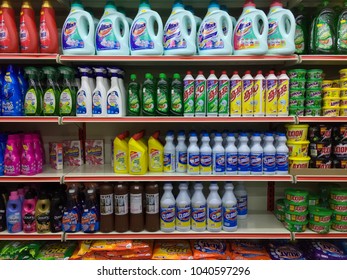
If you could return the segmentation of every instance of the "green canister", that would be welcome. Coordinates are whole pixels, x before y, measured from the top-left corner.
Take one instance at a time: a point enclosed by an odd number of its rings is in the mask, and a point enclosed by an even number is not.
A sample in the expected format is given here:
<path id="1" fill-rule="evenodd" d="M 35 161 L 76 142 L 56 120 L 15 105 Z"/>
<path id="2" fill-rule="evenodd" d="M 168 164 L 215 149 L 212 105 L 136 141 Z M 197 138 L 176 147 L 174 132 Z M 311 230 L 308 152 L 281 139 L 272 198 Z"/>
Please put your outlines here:
<path id="1" fill-rule="evenodd" d="M 299 189 L 287 188 L 289 189 L 285 189 L 285 198 L 290 201 L 294 203 L 300 204 L 307 204 L 308 202 L 308 197 L 309 193 L 307 191 Z"/>
<path id="2" fill-rule="evenodd" d="M 300 213 L 287 211 L 285 213 L 285 219 L 289 221 L 296 222 L 303 222 L 307 221 L 307 217 L 308 211 Z"/>
<path id="3" fill-rule="evenodd" d="M 309 207 L 309 220 L 312 221 L 320 223 L 329 223 L 331 220 L 331 218 L 333 211 L 329 209 L 321 207 Z"/>
<path id="4" fill-rule="evenodd" d="M 292 232 L 304 232 L 306 230 L 308 221 L 302 222 L 296 222 L 285 220 L 284 223 L 285 228 Z"/>
<path id="5" fill-rule="evenodd" d="M 329 233 L 331 224 L 331 222 L 327 223 L 323 223 L 315 222 L 310 220 L 309 223 L 309 229 L 319 234 L 325 234 Z"/>
<path id="6" fill-rule="evenodd" d="M 319 203 L 319 195 L 313 194 L 309 194 L 308 198 L 308 202 L 309 206 L 317 206 Z"/>
<path id="7" fill-rule="evenodd" d="M 330 193 L 330 199 L 338 203 L 347 203 L 347 190 L 345 189 L 332 189 Z"/>
<path id="8" fill-rule="evenodd" d="M 308 79 L 323 79 L 323 70 L 321 69 L 309 69 L 311 70 L 307 70 L 306 77 Z"/>

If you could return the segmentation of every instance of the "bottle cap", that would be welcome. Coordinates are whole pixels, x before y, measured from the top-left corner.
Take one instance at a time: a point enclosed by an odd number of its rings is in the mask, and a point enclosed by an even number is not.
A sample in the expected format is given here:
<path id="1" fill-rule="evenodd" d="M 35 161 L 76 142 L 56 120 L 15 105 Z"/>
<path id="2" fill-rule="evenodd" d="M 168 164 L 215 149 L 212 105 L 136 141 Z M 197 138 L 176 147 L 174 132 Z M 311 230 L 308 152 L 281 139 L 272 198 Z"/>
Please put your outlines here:
<path id="1" fill-rule="evenodd" d="M 10 195 L 9 200 L 18 200 L 19 199 L 18 192 L 16 191 L 11 191 Z"/>

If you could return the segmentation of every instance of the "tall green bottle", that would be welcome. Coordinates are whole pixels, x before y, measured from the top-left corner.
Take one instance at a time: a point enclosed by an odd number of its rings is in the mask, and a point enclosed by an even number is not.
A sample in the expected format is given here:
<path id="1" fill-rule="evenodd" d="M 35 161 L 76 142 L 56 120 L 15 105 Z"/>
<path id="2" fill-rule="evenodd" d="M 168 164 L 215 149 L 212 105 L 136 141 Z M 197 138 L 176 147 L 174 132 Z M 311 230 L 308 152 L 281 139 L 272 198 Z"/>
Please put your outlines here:
<path id="1" fill-rule="evenodd" d="M 295 42 L 295 53 L 300 55 L 303 54 L 307 54 L 308 52 L 308 37 L 307 24 L 306 17 L 303 12 L 303 5 L 299 5 L 297 12 L 295 14 L 296 26 L 294 42 Z"/>
<path id="2" fill-rule="evenodd" d="M 130 116 L 139 116 L 141 111 L 140 96 L 140 86 L 138 82 L 137 81 L 137 77 L 135 74 L 131 74 L 130 77 L 130 81 L 128 87 L 127 106 L 127 115 Z"/>
<path id="3" fill-rule="evenodd" d="M 157 102 L 156 111 L 157 115 L 168 116 L 169 114 L 169 85 L 166 74 L 162 73 L 159 74 L 159 79 L 157 84 L 157 88 L 156 101 Z"/>
<path id="4" fill-rule="evenodd" d="M 59 115 L 62 116 L 75 116 L 76 114 L 76 89 L 74 85 L 74 80 L 75 72 L 74 70 L 70 68 L 65 66 L 62 66 L 58 68 L 63 77 L 63 81 L 62 90 L 60 94 L 59 101 Z"/>
<path id="5" fill-rule="evenodd" d="M 54 68 L 50 66 L 49 66 L 41 68 L 43 72 L 46 77 L 46 86 L 44 87 L 43 102 L 43 115 L 48 116 L 58 116 L 59 114 L 59 98 L 60 92 L 56 85 L 55 79 L 57 75 L 56 72 L 55 68 Z"/>
<path id="6" fill-rule="evenodd" d="M 337 53 L 342 54 L 347 54 L 347 0 L 344 1 L 344 6 L 338 18 L 337 25 Z"/>
<path id="7" fill-rule="evenodd" d="M 28 78 L 28 82 L 29 86 L 24 98 L 24 114 L 27 116 L 38 116 L 42 115 L 42 93 L 41 88 L 39 85 L 38 78 L 39 72 L 37 68 L 33 67 L 29 66 L 31 67 L 25 67 L 24 71 L 25 71 L 26 75 Z"/>
<path id="8" fill-rule="evenodd" d="M 142 96 L 141 100 L 142 104 L 141 104 L 143 115 L 148 116 L 155 116 L 156 114 L 156 87 L 152 74 L 146 72 L 145 76 L 145 80 L 142 87 Z"/>
<path id="9" fill-rule="evenodd" d="M 179 74 L 177 73 L 176 72 L 173 76 L 173 80 L 171 84 L 171 88 L 170 105 L 170 115 L 179 116 L 183 116 L 183 86 L 181 78 Z"/>

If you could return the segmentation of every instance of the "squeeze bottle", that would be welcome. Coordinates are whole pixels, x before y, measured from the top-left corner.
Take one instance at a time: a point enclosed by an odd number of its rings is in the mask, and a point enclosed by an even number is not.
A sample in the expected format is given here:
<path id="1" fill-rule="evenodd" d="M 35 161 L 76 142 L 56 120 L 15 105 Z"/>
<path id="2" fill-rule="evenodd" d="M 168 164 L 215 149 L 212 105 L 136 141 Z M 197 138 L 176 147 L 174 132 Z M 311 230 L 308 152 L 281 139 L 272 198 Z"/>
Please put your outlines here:
<path id="1" fill-rule="evenodd" d="M 201 139 L 200 156 L 200 174 L 205 175 L 207 175 L 212 174 L 212 170 L 213 166 L 212 165 L 213 161 L 212 156 L 212 149 L 209 143 L 210 143 L 210 138 L 207 132 L 203 133 Z"/>
<path id="2" fill-rule="evenodd" d="M 107 74 L 107 70 L 103 67 L 93 67 L 93 69 L 96 75 L 96 86 L 92 93 L 92 111 L 93 117 L 106 117 L 107 115 L 107 104 L 106 97 L 108 89 L 108 86 L 106 82 L 105 84 L 105 78 Z"/>
<path id="3" fill-rule="evenodd" d="M 207 207 L 206 202 L 207 204 L 206 199 L 202 191 L 203 187 L 202 183 L 195 183 L 194 187 L 194 191 L 193 195 L 191 199 L 191 227 L 193 231 L 197 232 L 201 232 L 206 230 L 206 209 Z"/>
<path id="4" fill-rule="evenodd" d="M 254 116 L 264 116 L 265 114 L 265 100 L 266 86 L 266 82 L 264 76 L 262 75 L 262 71 L 258 71 L 256 76 L 254 77 L 253 94 L 253 112 Z"/>
<path id="5" fill-rule="evenodd" d="M 183 87 L 181 78 L 180 74 L 176 73 L 174 73 L 173 78 L 171 85 L 170 96 L 169 100 L 170 102 L 170 115 L 177 116 L 182 116 L 183 114 Z"/>
<path id="6" fill-rule="evenodd" d="M 20 17 L 20 31 L 19 35 L 20 41 L 20 51 L 23 53 L 37 53 L 39 49 L 39 36 L 35 21 L 35 14 L 33 9 L 29 1 L 23 1 L 21 8 Z"/>
<path id="7" fill-rule="evenodd" d="M 167 79 L 166 74 L 162 73 L 159 74 L 159 79 L 157 83 L 156 105 L 156 114 L 158 115 L 165 116 L 169 115 L 170 92 L 169 85 Z"/>
<path id="8" fill-rule="evenodd" d="M 26 233 L 31 233 L 36 232 L 36 220 L 35 215 L 36 201 L 34 196 L 32 192 L 29 190 L 25 195 L 22 208 L 22 212 L 23 232 Z"/>
<path id="9" fill-rule="evenodd" d="M 156 94 L 156 87 L 153 78 L 152 74 L 146 72 L 145 76 L 145 80 L 143 83 L 142 87 L 142 91 L 141 106 L 143 115 L 148 116 L 152 116 L 156 115 L 156 99 L 157 101 Z"/>
<path id="10" fill-rule="evenodd" d="M 59 47 L 58 30 L 55 15 L 55 11 L 51 4 L 49 0 L 43 0 L 43 2 L 40 13 L 40 29 L 39 33 L 40 47 L 40 53 L 59 53 Z"/>
<path id="11" fill-rule="evenodd" d="M 195 107 L 195 116 L 202 117 L 202 116 L 206 116 L 207 110 L 207 88 L 206 79 L 203 74 L 203 71 L 199 71 L 197 76 L 195 80 Z"/>
<path id="12" fill-rule="evenodd" d="M 81 227 L 81 214 L 80 210 L 78 206 L 78 194 L 76 189 L 74 188 L 68 188 L 66 208 L 65 206 L 62 219 L 62 228 L 64 232 L 76 232 L 80 231 Z M 100 190 L 100 202 L 102 199 L 102 193 Z M 103 209 L 101 206 L 100 214 L 103 215 L 102 210 Z M 113 200 L 112 202 L 112 211 L 113 209 Z M 106 207 L 105 203 L 105 209 L 108 205 Z M 103 205 L 102 203 L 99 204 Z"/>
<path id="13" fill-rule="evenodd" d="M 191 215 L 191 200 L 188 193 L 188 184 L 186 183 L 180 183 L 179 188 L 179 193 L 177 197 L 176 198 L 176 220 L 175 218 L 176 227 L 175 227 L 177 231 L 184 232 L 189 231 L 191 227 L 191 223 L 190 219 Z"/>
<path id="14" fill-rule="evenodd" d="M 79 70 L 81 74 L 81 89 L 80 87 L 77 93 L 76 106 L 76 116 L 79 117 L 91 117 L 92 115 L 92 91 L 95 90 L 91 88 L 89 80 L 89 75 L 92 70 L 91 68 L 87 67 L 78 67 Z"/>
<path id="15" fill-rule="evenodd" d="M 87 233 L 91 233 L 99 231 L 100 224 L 99 213 L 99 207 L 97 201 L 95 188 L 89 187 L 86 191 L 86 198 L 84 207 L 83 212 L 81 216 L 81 227 L 83 232 Z"/>
<path id="16" fill-rule="evenodd" d="M 160 203 L 160 230 L 163 232 L 173 232 L 175 229 L 176 206 L 176 202 L 172 192 L 173 187 L 171 183 L 165 183 L 163 187 L 164 192 L 161 198 Z"/>
<path id="17" fill-rule="evenodd" d="M 198 139 L 196 134 L 195 132 L 191 132 L 189 138 L 189 145 L 187 151 L 187 159 L 188 165 L 187 170 L 188 174 L 194 175 L 198 175 L 199 173 L 200 159 L 200 150 L 198 145 L 197 144 Z"/>
<path id="18" fill-rule="evenodd" d="M 6 209 L 6 214 L 7 228 L 9 233 L 17 233 L 21 231 L 22 231 L 22 207 L 17 191 L 12 191 L 10 194 L 7 204 Z"/>
<path id="19" fill-rule="evenodd" d="M 229 116 L 230 106 L 230 80 L 228 76 L 226 71 L 222 71 L 222 74 L 219 79 L 218 88 L 218 116 L 221 117 L 227 117 Z"/>
<path id="20" fill-rule="evenodd" d="M 141 112 L 140 89 L 140 84 L 138 83 L 136 74 L 131 74 L 130 77 L 130 81 L 128 85 L 127 104 L 127 115 L 130 116 L 139 116 Z"/>
<path id="21" fill-rule="evenodd" d="M 164 172 L 169 173 L 175 172 L 176 164 L 176 149 L 174 143 L 173 144 L 174 139 L 174 135 L 173 131 L 168 131 L 165 138 L 166 143 L 164 147 Z"/>
<path id="22" fill-rule="evenodd" d="M 129 150 L 128 155 L 129 169 L 129 173 L 135 175 L 144 175 L 148 170 L 148 148 L 143 139 L 144 135 L 144 131 L 140 131 L 140 132 L 133 135 L 130 139 L 128 144 Z"/>
<path id="23" fill-rule="evenodd" d="M 185 143 L 186 138 L 185 136 L 185 132 L 183 131 L 179 131 L 178 134 L 177 139 L 177 143 L 175 151 L 176 153 L 176 172 L 180 172 L 185 173 L 187 172 L 187 146 Z"/>
<path id="24" fill-rule="evenodd" d="M 265 103 L 266 109 L 266 116 L 277 116 L 278 112 L 278 80 L 274 73 L 275 72 L 271 70 L 266 78 L 266 100 L 265 98 L 266 105 Z"/>
<path id="25" fill-rule="evenodd" d="M 242 91 L 241 95 L 242 103 L 241 108 L 242 106 L 242 116 L 253 116 L 253 106 L 254 96 L 253 94 L 254 80 L 249 70 L 247 70 L 242 78 Z"/>
<path id="26" fill-rule="evenodd" d="M 230 116 L 233 117 L 240 117 L 242 112 L 242 80 L 238 73 L 238 71 L 234 71 L 232 76 L 230 80 Z"/>
<path id="27" fill-rule="evenodd" d="M 242 181 L 240 181 L 236 187 L 234 191 L 234 193 L 237 199 L 237 210 L 238 214 L 237 218 L 241 220 L 244 219 L 246 219 L 248 214 L 248 195 L 246 190 Z"/>
<path id="28" fill-rule="evenodd" d="M 222 198 L 223 223 L 223 230 L 229 232 L 236 231 L 237 229 L 237 200 L 233 192 L 234 187 L 232 183 L 231 182 L 227 182 L 224 186 L 224 194 Z"/>
<path id="29" fill-rule="evenodd" d="M 215 70 L 211 70 L 210 73 L 209 77 L 207 79 L 207 116 L 217 116 L 218 114 L 218 104 L 219 100 L 218 99 L 219 95 L 218 93 L 219 85 L 219 81 L 215 74 Z"/>
<path id="30" fill-rule="evenodd" d="M 11 1 L 3 0 L 0 9 L 0 21 L 2 30 L 0 44 L 0 53 L 18 53 L 19 49 L 19 39 L 17 27 L 15 20 L 15 15 L 14 10 L 10 4 Z"/>
<path id="31" fill-rule="evenodd" d="M 227 138 L 227 145 L 225 149 L 226 174 L 229 175 L 235 175 L 237 174 L 238 166 L 238 150 L 236 146 L 235 145 L 235 141 L 236 141 L 235 137 L 233 133 L 228 133 Z"/>
<path id="32" fill-rule="evenodd" d="M 162 144 L 159 138 L 160 132 L 161 131 L 155 131 L 150 137 L 148 141 L 148 151 L 149 167 L 149 171 L 152 172 L 163 172 L 164 168 L 165 168 L 164 164 L 165 164 L 164 158 L 165 154 L 165 149 Z"/>
<path id="33" fill-rule="evenodd" d="M 192 76 L 190 71 L 187 71 L 187 73 L 183 81 L 184 89 L 183 93 L 184 113 L 183 113 L 185 117 L 193 117 L 195 112 L 195 81 L 193 76 Z"/>
<path id="34" fill-rule="evenodd" d="M 221 231 L 222 227 L 222 201 L 218 193 L 218 188 L 219 190 L 218 184 L 212 181 L 209 187 L 210 192 L 207 198 L 207 230 L 211 232 L 217 232 Z"/>

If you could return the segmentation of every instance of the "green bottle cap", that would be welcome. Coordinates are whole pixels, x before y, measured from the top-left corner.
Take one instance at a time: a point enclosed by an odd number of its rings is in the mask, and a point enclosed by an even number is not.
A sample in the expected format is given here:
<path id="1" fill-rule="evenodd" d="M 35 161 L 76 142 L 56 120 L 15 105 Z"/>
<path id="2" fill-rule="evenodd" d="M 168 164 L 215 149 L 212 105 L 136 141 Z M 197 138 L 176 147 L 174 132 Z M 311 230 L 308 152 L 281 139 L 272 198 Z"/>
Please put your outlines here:
<path id="1" fill-rule="evenodd" d="M 131 80 L 136 80 L 137 77 L 136 74 L 131 74 L 130 77 Z"/>
<path id="2" fill-rule="evenodd" d="M 159 75 L 160 80 L 161 79 L 166 79 L 167 78 L 166 75 L 167 74 L 161 73 Z"/>
<path id="3" fill-rule="evenodd" d="M 152 74 L 148 73 L 145 74 L 145 79 L 152 79 L 153 78 Z"/>
<path id="4" fill-rule="evenodd" d="M 181 79 L 180 74 L 176 73 L 174 73 L 173 78 L 176 79 Z"/>

